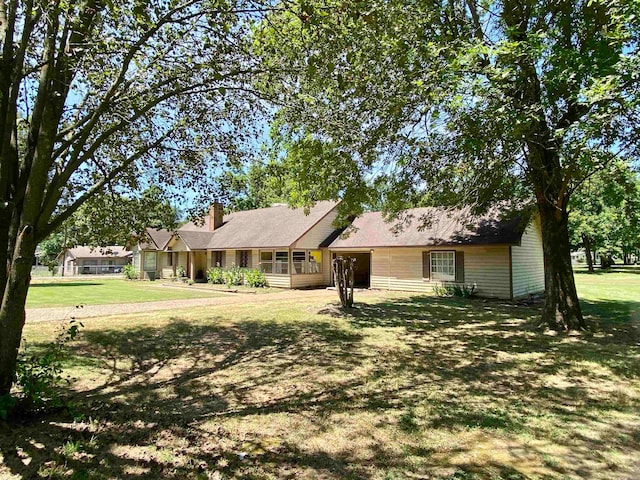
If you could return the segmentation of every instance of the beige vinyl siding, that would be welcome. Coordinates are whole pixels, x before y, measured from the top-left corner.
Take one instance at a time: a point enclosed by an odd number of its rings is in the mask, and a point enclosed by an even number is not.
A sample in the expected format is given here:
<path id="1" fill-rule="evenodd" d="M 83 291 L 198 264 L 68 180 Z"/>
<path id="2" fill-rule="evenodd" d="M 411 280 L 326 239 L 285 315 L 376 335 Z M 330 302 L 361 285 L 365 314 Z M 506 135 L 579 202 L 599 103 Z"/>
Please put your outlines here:
<path id="1" fill-rule="evenodd" d="M 326 248 L 321 250 L 323 256 L 322 259 L 322 263 L 323 285 L 329 286 L 331 285 L 332 271 L 332 255 L 330 251 Z"/>
<path id="2" fill-rule="evenodd" d="M 224 252 L 223 267 L 226 268 L 230 268 L 236 265 L 236 250 L 225 250 Z"/>
<path id="3" fill-rule="evenodd" d="M 158 260 L 160 267 L 164 268 L 165 267 L 170 267 L 169 261 L 170 257 L 172 254 L 172 252 L 164 252 L 158 251 Z"/>
<path id="4" fill-rule="evenodd" d="M 270 287 L 283 288 L 291 288 L 291 276 L 287 275 L 283 275 L 265 274 L 266 279 Z"/>
<path id="5" fill-rule="evenodd" d="M 545 286 L 544 271 L 544 260 L 541 229 L 539 219 L 536 217 L 528 226 L 523 234 L 520 246 L 512 246 L 512 261 L 513 295 L 515 298 L 525 296 L 529 294 L 544 291 Z"/>
<path id="6" fill-rule="evenodd" d="M 382 289 L 424 292 L 431 292 L 435 283 L 422 279 L 422 252 L 428 250 L 449 250 L 464 251 L 465 275 L 465 284 L 476 284 L 478 295 L 488 297 L 510 298 L 509 259 L 509 246 L 441 248 L 375 248 L 372 253 L 371 268 L 371 288 Z"/>
<path id="7" fill-rule="evenodd" d="M 136 246 L 132 248 L 133 255 L 132 258 L 132 264 L 138 277 L 141 277 L 142 272 L 141 251 L 140 251 L 138 246 Z"/>
<path id="8" fill-rule="evenodd" d="M 174 276 L 173 269 L 172 267 L 163 267 L 161 271 L 161 278 L 171 278 Z"/>
<path id="9" fill-rule="evenodd" d="M 160 272 L 161 278 L 169 278 L 173 277 L 173 266 L 169 265 L 169 259 L 173 252 L 158 252 L 159 260 L 158 260 L 160 268 Z"/>
<path id="10" fill-rule="evenodd" d="M 188 246 L 185 243 L 181 238 L 177 238 L 173 237 L 175 238 L 168 244 L 170 245 L 173 251 L 180 251 L 180 252 L 189 250 Z"/>
<path id="11" fill-rule="evenodd" d="M 291 275 L 291 288 L 300 288 L 316 286 L 323 286 L 325 283 L 324 274 L 321 273 L 317 274 L 309 274 Z"/>
<path id="12" fill-rule="evenodd" d="M 176 267 L 181 266 L 185 269 L 186 272 L 187 268 L 187 252 L 183 251 L 179 252 L 178 251 Z"/>
<path id="13" fill-rule="evenodd" d="M 335 208 L 323 218 L 306 233 L 295 242 L 293 246 L 294 249 L 318 249 L 321 243 L 333 233 L 335 229 L 332 224 L 338 214 Z"/>

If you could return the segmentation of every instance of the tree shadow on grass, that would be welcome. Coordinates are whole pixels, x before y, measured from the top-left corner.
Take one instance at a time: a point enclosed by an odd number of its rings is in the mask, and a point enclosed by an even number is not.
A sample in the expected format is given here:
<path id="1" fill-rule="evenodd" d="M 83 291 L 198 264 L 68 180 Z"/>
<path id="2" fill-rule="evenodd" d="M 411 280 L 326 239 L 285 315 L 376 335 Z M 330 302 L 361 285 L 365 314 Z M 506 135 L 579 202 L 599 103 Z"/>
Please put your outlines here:
<path id="1" fill-rule="evenodd" d="M 421 474 L 443 466 L 452 471 L 441 478 L 522 478 L 514 466 L 453 460 L 453 455 L 466 453 L 472 447 L 458 446 L 435 452 L 419 443 L 420 436 L 433 431 L 464 435 L 476 431 L 494 435 L 557 435 L 545 430 L 583 423 L 602 424 L 597 412 L 617 413 L 638 406 L 632 400 L 602 397 L 582 383 L 575 366 L 587 361 L 603 367 L 602 382 L 608 382 L 607 371 L 626 379 L 635 378 L 640 370 L 638 350 L 622 331 L 578 338 L 543 335 L 532 330 L 539 312 L 501 302 L 467 301 L 417 296 L 359 306 L 346 314 L 331 306 L 306 319 L 287 322 L 247 319 L 228 323 L 228 319 L 212 317 L 194 324 L 175 317 L 165 326 L 85 331 L 80 344 L 73 347 L 73 364 L 80 368 L 79 391 L 69 390 L 86 419 L 75 423 L 63 416 L 47 418 L 48 422 L 17 424 L 0 440 L 5 466 L 14 474 L 28 478 L 37 476 L 91 478 L 205 478 L 216 470 L 227 478 L 370 478 L 381 470 L 402 478 L 406 472 Z M 373 415 L 381 428 L 395 428 L 414 439 L 403 449 L 379 439 L 366 455 L 353 448 L 312 447 L 304 443 L 309 430 L 324 433 L 340 427 L 330 418 L 344 416 L 342 421 L 361 415 Z M 600 428 L 598 436 L 586 436 L 574 431 L 569 440 L 575 456 L 570 472 L 550 465 L 555 473 L 593 477 L 593 452 L 638 443 L 640 436 L 633 426 L 612 424 Z M 532 418 L 555 418 L 549 426 L 531 426 Z M 527 445 L 525 453 L 541 457 L 546 453 L 534 445 Z M 284 422 L 273 434 L 272 423 Z M 81 451 L 70 452 L 69 441 Z M 281 432 L 297 429 L 291 437 Z"/>
<path id="2" fill-rule="evenodd" d="M 223 445 L 229 442 L 227 434 L 205 435 L 216 447 L 209 455 L 190 448 L 188 465 L 182 465 L 181 454 L 170 454 L 174 447 L 156 454 L 135 455 L 136 445 L 157 445 L 159 436 L 165 435 L 177 440 L 203 436 L 194 432 L 196 424 L 215 418 L 300 411 L 338 399 L 345 400 L 342 391 L 354 385 L 346 384 L 324 389 L 321 376 L 296 383 L 299 367 L 321 371 L 339 365 L 346 369 L 359 361 L 353 345 L 361 339 L 361 335 L 335 327 L 326 322 L 291 324 L 273 322 L 241 321 L 225 327 L 216 326 L 217 318 L 206 325 L 194 325 L 174 317 L 165 327 L 135 327 L 126 330 L 84 331 L 81 343 L 73 347 L 74 365 L 103 372 L 104 381 L 84 389 L 78 396 L 73 390 L 67 393 L 72 398 L 77 398 L 79 408 L 87 418 L 98 419 L 96 429 L 77 429 L 63 415 L 44 430 L 36 427 L 28 420 L 22 425 L 16 423 L 17 432 L 24 428 L 25 434 L 10 435 L 0 442 L 5 464 L 14 474 L 29 478 L 39 476 L 56 477 L 62 471 L 84 472 L 92 478 L 99 475 L 103 463 L 109 464 L 107 477 L 126 477 L 137 471 L 147 478 L 182 478 L 214 469 L 227 472 L 249 468 L 250 464 Z M 307 463 L 315 463 L 342 475 L 339 460 L 308 458 Z M 67 441 L 85 445 L 81 455 L 65 455 L 61 446 Z M 254 391 L 263 389 L 273 391 L 277 398 L 254 398 Z M 113 452 L 113 445 L 127 444 L 133 452 Z M 302 454 L 288 452 L 283 458 L 305 458 Z M 285 378 L 290 389 L 278 389 L 280 380 Z M 26 466 L 21 459 L 28 457 L 34 459 Z M 41 470 L 46 461 L 56 466 Z M 98 439 L 97 446 L 89 446 L 93 437 Z"/>

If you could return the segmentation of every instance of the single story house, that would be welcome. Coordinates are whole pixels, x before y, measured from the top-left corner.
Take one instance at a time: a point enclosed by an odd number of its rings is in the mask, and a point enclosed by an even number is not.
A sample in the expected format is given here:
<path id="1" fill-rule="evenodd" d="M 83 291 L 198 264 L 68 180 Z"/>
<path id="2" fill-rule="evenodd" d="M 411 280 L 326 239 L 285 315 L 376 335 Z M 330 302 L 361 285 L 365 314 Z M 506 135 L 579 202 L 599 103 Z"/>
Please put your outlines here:
<path id="1" fill-rule="evenodd" d="M 167 278 L 176 276 L 180 267 L 191 280 L 205 279 L 208 268 L 219 266 L 225 268 L 232 266 L 263 269 L 269 285 L 276 287 L 295 288 L 329 285 L 331 268 L 328 248 L 319 245 L 335 231 L 333 223 L 337 215 L 337 202 L 319 202 L 306 213 L 303 209 L 292 209 L 285 205 L 278 205 L 267 208 L 235 212 L 224 216 L 222 204 L 212 204 L 209 213 L 200 225 L 191 222 L 172 232 L 164 230 L 147 229 L 148 242 L 133 247 L 133 264 L 139 272 L 140 278 Z"/>
<path id="2" fill-rule="evenodd" d="M 538 217 L 501 219 L 497 211 L 477 218 L 465 212 L 439 209 L 411 209 L 404 212 L 404 221 L 398 224 L 388 223 L 380 212 L 365 213 L 353 221 L 345 231 L 337 230 L 333 224 L 337 214 L 335 202 L 319 202 L 307 212 L 282 205 L 224 215 L 222 205 L 215 203 L 201 225 L 190 223 L 174 231 L 147 229 L 149 241 L 133 248 L 133 263 L 142 278 L 174 278 L 181 267 L 190 279 L 206 278 L 206 269 L 214 266 L 260 268 L 271 286 L 286 288 L 318 287 L 333 285 L 331 259 L 339 255 L 356 258 L 356 284 L 360 287 L 377 289 L 431 292 L 435 283 L 473 284 L 481 297 L 516 298 L 544 290 L 544 266 L 540 223 Z"/>
<path id="3" fill-rule="evenodd" d="M 65 275 L 74 275 L 91 274 L 95 275 L 106 274 L 116 274 L 121 272 L 124 265 L 131 263 L 133 253 L 122 246 L 113 246 L 98 247 L 80 246 L 66 249 L 58 255 L 56 259 L 58 263 L 58 274 Z"/>

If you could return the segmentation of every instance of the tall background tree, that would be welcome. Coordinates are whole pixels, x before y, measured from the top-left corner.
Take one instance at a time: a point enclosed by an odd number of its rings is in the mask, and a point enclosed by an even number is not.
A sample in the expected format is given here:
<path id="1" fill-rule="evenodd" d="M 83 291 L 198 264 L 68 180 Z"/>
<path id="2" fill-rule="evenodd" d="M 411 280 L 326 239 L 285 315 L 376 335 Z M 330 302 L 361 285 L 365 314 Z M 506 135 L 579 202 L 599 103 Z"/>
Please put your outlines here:
<path id="1" fill-rule="evenodd" d="M 636 252 L 640 246 L 640 183 L 636 173 L 625 163 L 618 163 L 611 166 L 612 168 L 599 172 L 584 182 L 580 190 L 573 194 L 570 205 L 569 228 L 573 246 L 584 248 L 588 271 L 593 273 L 596 253 L 600 253 L 604 267 L 614 256 L 628 263 L 631 254 Z"/>
<path id="2" fill-rule="evenodd" d="M 165 187 L 164 194 L 178 196 L 188 189 L 209 200 L 213 192 L 212 169 L 236 164 L 241 159 L 246 138 L 252 135 L 249 118 L 259 109 L 259 101 L 249 79 L 264 67 L 253 62 L 248 39 L 252 24 L 273 4 L 250 0 L 120 0 L 1 0 L 0 7 L 0 332 L 0 395 L 8 393 L 14 380 L 15 362 L 24 323 L 24 307 L 29 284 L 31 264 L 37 244 L 57 230 L 90 199 L 105 194 L 125 195 L 151 184 Z"/>
<path id="3" fill-rule="evenodd" d="M 289 194 L 292 189 L 290 183 L 292 178 L 279 162 L 275 161 L 271 162 L 256 159 L 249 164 L 226 170 L 217 177 L 218 189 L 229 210 L 233 211 L 248 210 L 268 207 L 276 203 L 287 203 Z"/>
<path id="4" fill-rule="evenodd" d="M 279 110 L 273 125 L 276 141 L 301 168 L 303 201 L 343 195 L 345 208 L 368 195 L 362 179 L 387 184 L 385 200 L 391 210 L 413 204 L 470 205 L 480 212 L 501 201 L 534 206 L 541 218 L 546 268 L 546 291 L 542 322 L 556 330 L 585 329 L 571 266 L 567 211 L 571 195 L 595 172 L 606 167 L 620 157 L 637 158 L 640 3 L 623 0 L 513 0 L 499 1 L 456 0 L 425 2 L 387 1 L 297 0 L 292 12 L 275 12 L 263 24 L 255 44 L 265 66 L 285 73 L 281 76 L 263 75 L 260 88 L 277 95 L 286 105 Z"/>
<path id="5" fill-rule="evenodd" d="M 146 189 L 138 197 L 128 197 L 120 195 L 101 195 L 90 199 L 84 204 L 55 231 L 39 244 L 37 254 L 40 262 L 51 267 L 56 266 L 56 258 L 64 249 L 79 245 L 87 245 L 98 248 L 110 245 L 124 245 L 143 238 L 147 227 L 172 230 L 176 227 L 179 220 L 179 213 L 164 196 L 160 188 L 153 186 Z"/>

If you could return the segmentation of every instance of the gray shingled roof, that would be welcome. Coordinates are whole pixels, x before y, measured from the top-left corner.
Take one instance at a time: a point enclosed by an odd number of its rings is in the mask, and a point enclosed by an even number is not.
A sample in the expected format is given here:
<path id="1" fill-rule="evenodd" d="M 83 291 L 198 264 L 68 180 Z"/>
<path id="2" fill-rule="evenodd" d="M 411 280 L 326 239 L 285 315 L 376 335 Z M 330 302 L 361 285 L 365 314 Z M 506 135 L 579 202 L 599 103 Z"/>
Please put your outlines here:
<path id="1" fill-rule="evenodd" d="M 293 209 L 286 206 L 277 206 L 256 210 L 235 212 L 225 217 L 223 226 L 215 231 L 207 247 L 212 249 L 223 248 L 264 248 L 287 247 L 294 243 L 337 206 L 337 202 L 321 201 L 311 208 L 307 216 L 302 208 Z"/>
<path id="2" fill-rule="evenodd" d="M 503 219 L 497 211 L 481 216 L 471 216 L 467 210 L 451 210 L 432 208 L 407 209 L 399 221 L 386 222 L 381 212 L 366 213 L 357 218 L 345 232 L 330 243 L 329 248 L 363 248 L 386 247 L 440 246 L 495 244 L 519 244 L 524 227 L 522 215 Z"/>
<path id="3" fill-rule="evenodd" d="M 288 247 L 294 243 L 337 206 L 337 202 L 321 201 L 311 208 L 308 215 L 300 208 L 293 209 L 283 205 L 253 210 L 236 212 L 225 215 L 223 224 L 213 232 L 209 232 L 209 217 L 204 217 L 204 223 L 200 225 L 190 222 L 178 229 L 176 233 L 190 249 L 240 249 Z M 159 249 L 165 248 L 172 234 L 166 230 L 153 232 L 149 228 L 147 232 Z M 162 232 L 162 238 L 159 238 L 159 232 Z M 169 236 L 163 243 L 164 237 Z"/>
<path id="4" fill-rule="evenodd" d="M 88 247 L 90 246 L 79 246 L 68 249 L 68 253 L 77 259 L 80 258 L 125 258 L 132 255 L 131 251 L 127 250 L 122 246 Z"/>
<path id="5" fill-rule="evenodd" d="M 164 249 L 172 237 L 173 233 L 167 230 L 160 230 L 152 228 L 147 228 L 146 232 L 151 241 L 151 243 L 144 242 L 140 244 L 140 249 L 149 249 L 164 250 Z"/>

